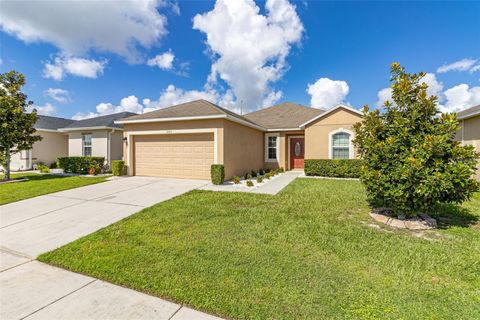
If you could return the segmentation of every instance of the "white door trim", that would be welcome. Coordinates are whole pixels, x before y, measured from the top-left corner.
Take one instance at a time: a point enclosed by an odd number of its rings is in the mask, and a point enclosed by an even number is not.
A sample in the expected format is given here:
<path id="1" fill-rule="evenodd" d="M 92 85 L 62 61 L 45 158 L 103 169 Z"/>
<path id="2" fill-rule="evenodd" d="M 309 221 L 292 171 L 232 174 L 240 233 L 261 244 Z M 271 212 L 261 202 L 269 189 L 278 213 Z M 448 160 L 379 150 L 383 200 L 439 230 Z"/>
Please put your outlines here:
<path id="1" fill-rule="evenodd" d="M 204 129 L 186 129 L 160 130 L 138 131 L 127 132 L 128 154 L 127 162 L 128 170 L 128 175 L 133 175 L 133 163 L 130 162 L 133 158 L 133 136 L 140 135 L 170 135 L 181 134 L 204 133 L 214 133 L 214 164 L 218 164 L 218 128 L 206 128 Z"/>

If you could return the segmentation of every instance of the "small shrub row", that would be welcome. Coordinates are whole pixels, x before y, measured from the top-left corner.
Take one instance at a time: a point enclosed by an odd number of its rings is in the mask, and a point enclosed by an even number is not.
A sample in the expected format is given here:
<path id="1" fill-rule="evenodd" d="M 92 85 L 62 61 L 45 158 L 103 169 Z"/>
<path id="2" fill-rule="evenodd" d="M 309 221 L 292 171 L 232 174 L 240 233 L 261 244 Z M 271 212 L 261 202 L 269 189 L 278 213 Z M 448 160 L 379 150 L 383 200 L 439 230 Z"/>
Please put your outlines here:
<path id="1" fill-rule="evenodd" d="M 306 175 L 309 176 L 337 177 L 342 178 L 360 178 L 361 169 L 363 164 L 363 160 L 359 159 L 340 159 L 336 160 L 326 159 L 305 159 L 305 166 L 304 170 Z"/>
<path id="2" fill-rule="evenodd" d="M 87 174 L 87 173 L 92 174 L 96 174 L 101 172 L 105 159 L 104 157 L 59 157 L 57 160 L 57 167 L 63 169 L 66 173 Z"/>
<path id="3" fill-rule="evenodd" d="M 112 174 L 115 176 L 122 176 L 126 174 L 126 167 L 123 160 L 112 160 L 112 165 L 111 163 L 112 169 Z"/>

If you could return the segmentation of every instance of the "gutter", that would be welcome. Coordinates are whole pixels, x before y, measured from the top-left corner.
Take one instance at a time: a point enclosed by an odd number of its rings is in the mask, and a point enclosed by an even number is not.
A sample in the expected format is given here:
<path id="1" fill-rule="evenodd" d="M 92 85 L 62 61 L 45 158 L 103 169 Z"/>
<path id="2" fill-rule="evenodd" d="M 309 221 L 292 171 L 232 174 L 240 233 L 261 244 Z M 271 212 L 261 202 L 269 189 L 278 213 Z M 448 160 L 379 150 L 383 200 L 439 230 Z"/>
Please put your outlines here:
<path id="1" fill-rule="evenodd" d="M 121 128 L 119 128 L 107 126 L 96 126 L 94 127 L 84 127 L 66 128 L 59 128 L 58 131 L 63 132 L 79 131 L 92 130 L 103 130 L 107 129 L 112 130 L 124 130 Z"/>

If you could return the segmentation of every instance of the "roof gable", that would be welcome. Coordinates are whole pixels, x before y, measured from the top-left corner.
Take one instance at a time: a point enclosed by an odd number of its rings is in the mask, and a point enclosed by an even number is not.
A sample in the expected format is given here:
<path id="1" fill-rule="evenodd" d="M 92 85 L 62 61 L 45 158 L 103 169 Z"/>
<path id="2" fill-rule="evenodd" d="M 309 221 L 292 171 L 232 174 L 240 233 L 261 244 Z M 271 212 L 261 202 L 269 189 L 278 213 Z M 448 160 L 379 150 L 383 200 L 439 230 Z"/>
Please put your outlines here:
<path id="1" fill-rule="evenodd" d="M 298 129 L 301 124 L 325 112 L 323 109 L 317 109 L 289 102 L 285 102 L 280 104 L 253 112 L 245 115 L 244 117 L 268 129 Z"/>
<path id="2" fill-rule="evenodd" d="M 341 104 L 338 105 L 332 108 L 313 118 L 312 118 L 305 122 L 300 125 L 301 128 L 303 128 L 307 125 L 316 121 L 319 119 L 324 118 L 331 114 L 335 111 L 339 109 L 344 109 L 348 111 L 352 112 L 362 117 L 363 113 L 358 110 L 348 106 Z"/>

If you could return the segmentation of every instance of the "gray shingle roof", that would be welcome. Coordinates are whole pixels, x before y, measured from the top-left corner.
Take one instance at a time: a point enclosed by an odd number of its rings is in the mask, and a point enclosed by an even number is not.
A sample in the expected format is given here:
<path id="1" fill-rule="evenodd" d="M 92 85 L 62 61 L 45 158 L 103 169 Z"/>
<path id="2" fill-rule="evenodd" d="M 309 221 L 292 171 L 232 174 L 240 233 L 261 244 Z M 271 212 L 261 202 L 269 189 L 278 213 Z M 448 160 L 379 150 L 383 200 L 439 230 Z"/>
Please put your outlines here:
<path id="1" fill-rule="evenodd" d="M 87 128 L 96 127 L 103 127 L 122 128 L 123 125 L 114 123 L 115 120 L 119 120 L 125 118 L 136 115 L 135 113 L 127 112 L 120 112 L 122 113 L 117 113 L 98 117 L 92 118 L 76 121 L 66 126 L 62 128 L 64 129 Z"/>
<path id="2" fill-rule="evenodd" d="M 457 113 L 457 118 L 460 119 L 464 119 L 477 114 L 480 113 L 480 105 L 478 105 L 464 110 Z"/>
<path id="3" fill-rule="evenodd" d="M 56 117 L 47 116 L 41 115 L 37 115 L 37 120 L 34 126 L 35 129 L 58 130 L 56 129 L 62 128 L 71 124 L 75 122 L 75 120 L 68 119 Z"/>
<path id="4" fill-rule="evenodd" d="M 247 114 L 244 117 L 268 129 L 280 129 L 297 128 L 302 124 L 325 112 L 325 110 L 317 109 L 289 102 L 285 102 L 280 104 Z"/>

